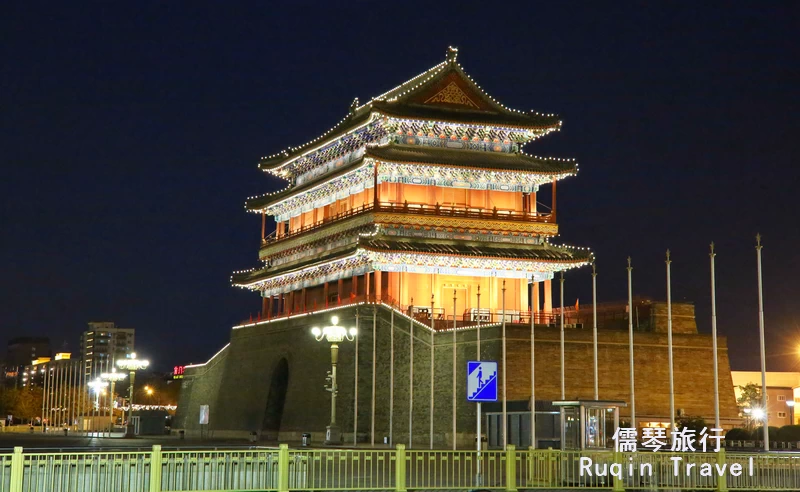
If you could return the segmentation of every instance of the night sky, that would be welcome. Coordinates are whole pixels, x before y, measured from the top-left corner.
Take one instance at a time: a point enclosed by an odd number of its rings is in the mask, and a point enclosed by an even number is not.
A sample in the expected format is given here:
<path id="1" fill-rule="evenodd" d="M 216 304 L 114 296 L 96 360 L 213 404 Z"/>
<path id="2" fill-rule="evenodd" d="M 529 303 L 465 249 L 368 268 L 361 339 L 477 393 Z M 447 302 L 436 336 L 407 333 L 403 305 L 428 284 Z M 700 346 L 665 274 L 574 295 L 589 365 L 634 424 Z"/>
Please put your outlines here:
<path id="1" fill-rule="evenodd" d="M 256 266 L 261 218 L 243 210 L 245 198 L 284 186 L 256 168 L 259 157 L 312 140 L 344 117 L 354 96 L 366 101 L 442 61 L 449 45 L 458 46 L 461 66 L 491 95 L 512 108 L 560 113 L 564 129 L 525 146 L 529 154 L 577 158 L 581 172 L 558 185 L 559 242 L 590 247 L 597 253 L 599 300 L 626 299 L 626 256 L 633 256 L 634 295 L 666 297 L 664 251 L 673 253 L 673 299 L 695 301 L 699 330 L 710 333 L 709 242 L 717 243 L 719 332 L 728 337 L 734 370 L 759 368 L 755 233 L 763 234 L 765 319 L 769 370 L 800 370 L 800 263 L 797 195 L 800 191 L 800 3 L 751 2 L 749 7 L 721 3 L 555 2 L 438 2 L 274 2 L 137 2 L 129 3 L 9 2 L 0 7 L 0 262 L 0 345 L 14 335 L 49 335 L 55 349 L 78 350 L 79 334 L 90 320 L 108 320 L 137 329 L 137 350 L 162 368 L 206 360 L 228 341 L 230 327 L 260 309 L 258 295 L 229 286 L 230 272 Z M 588 307 L 592 299 L 589 268 L 567 274 L 566 299 Z"/>

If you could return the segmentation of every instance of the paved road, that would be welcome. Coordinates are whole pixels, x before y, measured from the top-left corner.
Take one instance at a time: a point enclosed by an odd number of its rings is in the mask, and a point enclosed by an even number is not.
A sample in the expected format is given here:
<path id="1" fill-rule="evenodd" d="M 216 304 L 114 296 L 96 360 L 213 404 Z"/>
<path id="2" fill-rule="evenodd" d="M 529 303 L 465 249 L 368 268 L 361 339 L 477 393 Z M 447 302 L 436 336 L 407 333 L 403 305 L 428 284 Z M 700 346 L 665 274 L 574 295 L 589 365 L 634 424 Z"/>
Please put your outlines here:
<path id="1" fill-rule="evenodd" d="M 137 449 L 148 450 L 155 444 L 159 444 L 164 448 L 174 449 L 227 448 L 248 448 L 254 445 L 245 439 L 216 440 L 208 440 L 190 439 L 182 440 L 172 436 L 153 436 L 130 438 L 104 438 L 77 436 L 49 435 L 17 433 L 0 433 L 0 451 L 7 451 L 17 446 L 21 446 L 28 450 L 33 451 L 39 449 L 68 449 L 75 450 L 79 448 L 94 449 L 101 448 L 109 450 L 118 449 L 131 451 Z M 270 447 L 277 446 L 277 443 L 258 443 L 259 447 Z"/>
<path id="2" fill-rule="evenodd" d="M 247 439 L 180 439 L 176 436 L 144 436 L 133 438 L 120 438 L 73 436 L 65 436 L 61 434 L 21 433 L 0 433 L 0 452 L 7 452 L 17 446 L 21 446 L 27 450 L 33 451 L 41 449 L 99 450 L 97 449 L 113 450 L 117 449 L 131 451 L 139 449 L 148 451 L 154 444 L 160 444 L 163 449 L 223 449 L 278 448 L 279 442 L 275 441 L 260 441 L 256 443 L 252 443 Z M 312 442 L 310 448 L 331 449 L 331 446 L 323 446 L 321 442 Z M 301 442 L 288 442 L 290 448 L 301 448 Z M 376 446 L 375 449 L 395 449 L 388 446 Z M 353 445 L 343 445 L 338 447 L 351 450 Z M 370 445 L 359 445 L 359 449 L 369 449 Z"/>

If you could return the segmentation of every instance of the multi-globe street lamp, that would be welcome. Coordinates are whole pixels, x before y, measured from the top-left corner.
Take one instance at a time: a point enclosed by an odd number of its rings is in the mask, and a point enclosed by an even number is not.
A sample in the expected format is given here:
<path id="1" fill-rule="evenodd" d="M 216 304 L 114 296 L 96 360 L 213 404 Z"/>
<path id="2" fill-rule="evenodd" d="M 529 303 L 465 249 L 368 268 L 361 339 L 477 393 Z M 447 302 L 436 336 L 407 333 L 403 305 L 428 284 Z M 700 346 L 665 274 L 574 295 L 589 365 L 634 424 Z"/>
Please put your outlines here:
<path id="1" fill-rule="evenodd" d="M 147 368 L 149 365 L 149 361 L 144 359 L 137 359 L 135 353 L 131 353 L 124 359 L 118 359 L 116 363 L 121 369 L 128 370 L 130 375 L 129 392 L 129 403 L 127 417 L 126 436 L 134 436 L 134 431 L 131 419 L 133 407 L 134 386 L 135 378 L 135 371 Z"/>
<path id="2" fill-rule="evenodd" d="M 331 325 L 320 328 L 315 326 L 310 330 L 318 342 L 324 339 L 331 344 L 331 355 L 332 369 L 328 374 L 326 379 L 328 383 L 324 388 L 331 393 L 331 416 L 330 423 L 326 429 L 326 435 L 325 444 L 337 444 L 341 442 L 341 432 L 336 422 L 336 397 L 338 390 L 337 380 L 338 344 L 344 340 L 353 341 L 357 333 L 357 329 L 353 328 L 347 329 L 338 325 L 339 320 L 337 316 L 331 317 Z"/>
<path id="3" fill-rule="evenodd" d="M 104 381 L 98 378 L 89 382 L 88 385 L 92 390 L 95 394 L 95 415 L 99 417 L 99 401 L 100 395 L 108 386 L 108 382 Z"/>
<path id="4" fill-rule="evenodd" d="M 117 381 L 121 381 L 128 376 L 123 373 L 117 372 L 115 366 L 110 373 L 102 373 L 100 377 L 102 380 L 110 382 L 110 399 L 109 410 L 111 422 L 110 423 L 111 425 L 109 431 L 112 431 L 114 426 L 114 406 L 113 402 L 115 401 L 115 385 Z"/>

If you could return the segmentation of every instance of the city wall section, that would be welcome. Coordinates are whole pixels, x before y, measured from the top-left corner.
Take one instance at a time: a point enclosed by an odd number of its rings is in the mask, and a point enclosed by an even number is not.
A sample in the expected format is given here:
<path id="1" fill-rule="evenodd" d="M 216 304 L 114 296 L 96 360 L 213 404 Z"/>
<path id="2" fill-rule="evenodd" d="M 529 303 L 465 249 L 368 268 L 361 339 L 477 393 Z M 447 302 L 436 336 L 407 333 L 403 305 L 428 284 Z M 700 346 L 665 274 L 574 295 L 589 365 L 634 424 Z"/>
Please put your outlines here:
<path id="1" fill-rule="evenodd" d="M 358 440 L 369 443 L 372 386 L 373 312 L 377 311 L 376 333 L 375 442 L 380 444 L 389 433 L 391 310 L 385 306 L 362 305 L 357 307 L 345 307 L 314 315 L 278 319 L 232 329 L 230 343 L 206 364 L 187 368 L 173 429 L 185 429 L 186 434 L 213 438 L 248 437 L 252 431 L 265 440 L 298 441 L 304 432 L 311 432 L 315 441 L 322 441 L 330 418 L 330 393 L 322 389 L 330 366 L 330 344 L 316 341 L 309 331 L 312 326 L 323 326 L 336 314 L 344 327 L 356 326 L 356 308 L 359 312 L 359 342 L 342 342 L 339 348 L 337 421 L 347 443 L 353 440 L 356 345 L 358 349 Z M 413 434 L 415 447 L 429 445 L 431 338 L 435 345 L 434 398 L 434 441 L 437 446 L 450 446 L 452 436 L 453 332 L 439 332 L 432 337 L 430 330 L 395 311 L 394 318 L 394 442 L 408 443 L 410 389 L 413 385 Z M 673 330 L 676 408 L 686 415 L 701 416 L 710 424 L 714 424 L 712 337 L 695 332 L 692 307 L 686 314 L 692 323 Z M 635 332 L 635 372 L 637 419 L 641 425 L 646 421 L 668 420 L 669 396 L 667 337 L 660 329 L 659 315 L 654 317 L 654 323 Z M 599 398 L 629 401 L 628 329 L 599 329 Z M 566 399 L 593 398 L 592 341 L 591 324 L 583 324 L 583 328 L 565 329 Z M 456 392 L 458 443 L 462 446 L 474 445 L 476 405 L 466 401 L 466 361 L 476 359 L 476 329 L 456 330 Z M 536 400 L 560 399 L 559 327 L 538 324 L 535 329 Z M 530 325 L 510 324 L 506 324 L 508 400 L 528 403 L 530 396 Z M 719 375 L 720 411 L 724 426 L 730 427 L 739 421 L 730 371 L 726 340 L 719 338 Z M 481 328 L 481 359 L 501 361 L 501 326 L 493 325 Z M 414 324 L 414 357 L 413 380 L 409 377 L 410 325 Z M 200 426 L 200 405 L 209 405 L 209 425 Z M 631 413 L 629 408 L 621 410 L 623 420 Z"/>

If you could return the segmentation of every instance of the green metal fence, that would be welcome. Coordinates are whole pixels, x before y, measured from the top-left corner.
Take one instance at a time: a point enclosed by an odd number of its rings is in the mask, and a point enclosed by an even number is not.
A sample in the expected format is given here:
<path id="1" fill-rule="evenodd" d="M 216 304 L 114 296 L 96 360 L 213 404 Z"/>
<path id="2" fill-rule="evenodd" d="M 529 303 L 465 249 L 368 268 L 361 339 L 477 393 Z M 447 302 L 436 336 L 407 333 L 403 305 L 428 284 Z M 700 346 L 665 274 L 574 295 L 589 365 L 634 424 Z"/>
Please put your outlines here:
<path id="1" fill-rule="evenodd" d="M 778 453 L 728 454 L 723 450 L 716 453 L 682 453 L 660 452 L 619 453 L 604 451 L 516 450 L 513 445 L 502 451 L 466 451 L 406 450 L 402 444 L 393 449 L 290 449 L 285 444 L 276 449 L 167 451 L 157 445 L 149 452 L 120 452 L 28 453 L 17 447 L 12 454 L 0 454 L 0 492 L 107 492 L 272 491 L 277 492 L 351 490 L 389 491 L 428 490 L 463 490 L 486 489 L 513 492 L 520 490 L 585 489 L 619 491 L 632 490 L 800 490 L 800 454 Z"/>
<path id="2" fill-rule="evenodd" d="M 152 485 L 145 489 L 155 492 L 160 491 L 227 490 L 278 490 L 278 450 L 264 450 L 186 451 L 161 451 L 159 456 L 160 466 L 159 477 L 155 479 L 160 488 Z"/>
<path id="3" fill-rule="evenodd" d="M 290 450 L 288 456 L 289 469 L 288 490 L 396 490 L 397 455 L 393 450 L 370 450 L 316 449 L 314 450 Z"/>
<path id="4" fill-rule="evenodd" d="M 147 490 L 151 479 L 153 453 L 143 452 L 50 453 L 22 453 L 21 448 L 15 448 L 15 452 L 12 456 L 10 483 L 10 492 L 37 492 L 41 491 L 64 492 L 80 491 L 93 492 L 109 491 L 134 492 Z M 20 461 L 22 473 L 18 472 Z"/>

